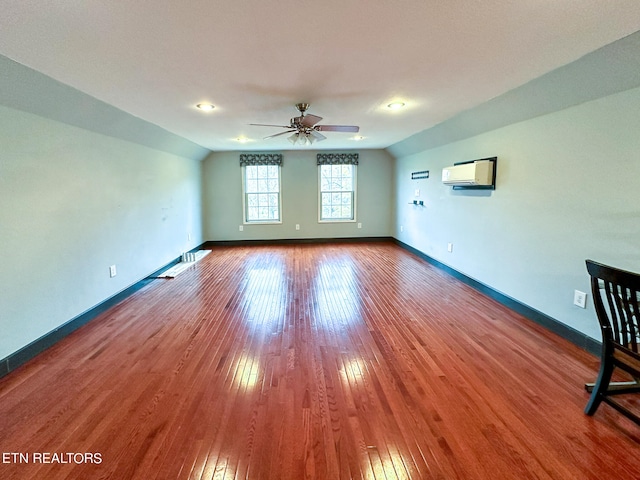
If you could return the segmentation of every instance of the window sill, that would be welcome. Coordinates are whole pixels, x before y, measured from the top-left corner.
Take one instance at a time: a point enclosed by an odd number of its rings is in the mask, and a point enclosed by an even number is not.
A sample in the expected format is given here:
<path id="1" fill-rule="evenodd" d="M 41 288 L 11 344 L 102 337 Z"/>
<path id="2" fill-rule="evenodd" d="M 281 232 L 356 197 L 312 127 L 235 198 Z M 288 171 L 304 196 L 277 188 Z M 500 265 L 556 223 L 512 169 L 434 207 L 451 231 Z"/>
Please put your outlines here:
<path id="1" fill-rule="evenodd" d="M 246 225 L 281 225 L 283 221 L 244 221 L 243 224 Z"/>
<path id="2" fill-rule="evenodd" d="M 319 222 L 318 223 L 356 223 L 357 219 L 321 219 L 317 221 Z"/>

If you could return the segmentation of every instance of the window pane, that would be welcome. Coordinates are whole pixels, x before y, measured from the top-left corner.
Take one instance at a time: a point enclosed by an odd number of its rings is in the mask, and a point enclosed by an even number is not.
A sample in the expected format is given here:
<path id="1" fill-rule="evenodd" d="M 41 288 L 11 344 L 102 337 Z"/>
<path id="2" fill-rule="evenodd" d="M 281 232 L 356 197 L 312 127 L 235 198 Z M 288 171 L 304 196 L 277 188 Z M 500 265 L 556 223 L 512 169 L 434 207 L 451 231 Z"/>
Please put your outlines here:
<path id="1" fill-rule="evenodd" d="M 355 169 L 355 165 L 322 165 L 319 170 L 320 176 L 320 220 L 354 220 L 354 194 L 355 184 L 354 179 Z"/>
<path id="2" fill-rule="evenodd" d="M 279 175 L 280 167 L 276 165 L 245 166 L 245 185 L 246 221 L 256 221 L 260 222 L 269 221 L 280 221 Z"/>

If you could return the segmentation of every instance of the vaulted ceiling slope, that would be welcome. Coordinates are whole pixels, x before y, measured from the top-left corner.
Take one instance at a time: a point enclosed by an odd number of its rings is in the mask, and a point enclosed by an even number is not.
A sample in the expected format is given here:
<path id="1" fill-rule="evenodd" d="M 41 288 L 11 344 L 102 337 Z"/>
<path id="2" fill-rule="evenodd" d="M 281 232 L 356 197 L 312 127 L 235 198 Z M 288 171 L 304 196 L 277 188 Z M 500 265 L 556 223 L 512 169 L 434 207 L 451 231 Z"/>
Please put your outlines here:
<path id="1" fill-rule="evenodd" d="M 484 2 L 424 0 L 385 2 L 330 0 L 318 2 L 303 0 L 224 2 L 207 0 L 132 2 L 5 0 L 0 18 L 0 53 L 63 84 L 209 150 L 273 150 L 291 148 L 285 136 L 262 140 L 280 129 L 248 125 L 254 123 L 285 125 L 296 115 L 295 103 L 311 102 L 310 113 L 324 117 L 323 123 L 359 125 L 363 140 L 355 141 L 352 134 L 332 133 L 315 148 L 385 148 L 405 140 L 578 59 L 602 47 L 640 30 L 640 3 L 636 0 L 531 1 L 493 0 Z M 195 103 L 210 102 L 217 108 L 207 114 L 195 108 Z M 392 101 L 404 101 L 405 108 L 394 112 L 385 107 Z"/>

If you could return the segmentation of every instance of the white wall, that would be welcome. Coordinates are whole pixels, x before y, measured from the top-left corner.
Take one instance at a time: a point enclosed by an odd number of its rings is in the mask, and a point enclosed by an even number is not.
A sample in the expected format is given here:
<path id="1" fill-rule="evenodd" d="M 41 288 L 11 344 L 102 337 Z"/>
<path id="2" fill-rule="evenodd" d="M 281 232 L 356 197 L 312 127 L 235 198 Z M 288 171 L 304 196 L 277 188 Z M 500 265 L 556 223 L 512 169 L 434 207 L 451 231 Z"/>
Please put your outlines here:
<path id="1" fill-rule="evenodd" d="M 640 272 L 640 100 L 640 89 L 636 88 L 439 147 L 398 158 L 396 164 L 396 187 L 395 236 L 400 240 L 467 275 L 596 339 L 601 339 L 590 297 L 587 311 L 572 305 L 574 289 L 590 292 L 584 260 L 588 258 Z M 492 156 L 498 156 L 497 189 L 491 192 L 454 191 L 440 182 L 441 169 L 456 162 Z M 430 179 L 417 181 L 409 179 L 411 171 L 430 169 Z M 409 205 L 417 188 L 426 204 L 424 208 Z M 454 243 L 453 253 L 446 252 L 448 242 Z"/>
<path id="2" fill-rule="evenodd" d="M 201 208 L 201 162 L 86 130 L 22 111 L 0 106 L 0 249 L 3 259 L 0 280 L 0 360 L 146 276 L 177 257 L 182 252 L 202 243 Z M 117 276 L 109 279 L 109 265 L 117 265 Z"/>
<path id="3" fill-rule="evenodd" d="M 283 164 L 281 172 L 282 224 L 262 225 L 245 225 L 241 233 L 238 226 L 243 225 L 241 168 L 239 164 L 239 152 L 212 153 L 204 162 L 204 227 L 206 240 L 236 240 L 363 237 L 392 236 L 393 158 L 383 150 L 359 150 L 359 164 L 357 168 L 357 218 L 355 223 L 318 223 L 318 168 L 316 162 L 317 151 L 283 151 Z M 300 224 L 300 230 L 295 230 L 295 224 Z M 363 228 L 357 229 L 357 223 L 361 223 Z"/>

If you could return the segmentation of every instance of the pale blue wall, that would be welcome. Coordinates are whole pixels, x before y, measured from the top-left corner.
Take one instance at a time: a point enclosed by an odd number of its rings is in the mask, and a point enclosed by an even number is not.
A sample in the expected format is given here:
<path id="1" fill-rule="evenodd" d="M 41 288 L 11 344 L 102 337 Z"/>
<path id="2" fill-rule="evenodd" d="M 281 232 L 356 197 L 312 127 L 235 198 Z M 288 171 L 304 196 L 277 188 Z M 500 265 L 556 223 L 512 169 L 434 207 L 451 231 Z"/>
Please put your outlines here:
<path id="1" fill-rule="evenodd" d="M 572 305 L 574 289 L 590 292 L 584 261 L 588 258 L 640 272 L 640 92 L 639 87 L 444 145 L 407 155 L 399 155 L 396 162 L 395 235 L 401 241 L 485 284 L 594 338 L 600 338 L 590 296 L 587 310 Z M 498 156 L 497 189 L 489 193 L 454 191 L 440 182 L 441 169 L 456 162 L 492 156 Z M 428 180 L 411 181 L 410 172 L 427 169 L 432 174 Z M 423 208 L 407 205 L 414 197 L 416 187 L 420 189 L 420 198 L 427 205 Z M 454 244 L 452 254 L 446 250 L 449 242 Z"/>
<path id="2" fill-rule="evenodd" d="M 138 281 L 203 241 L 201 206 L 202 187 L 200 154 L 206 150 L 59 84 L 12 62 L 0 58 L 3 75 L 0 103 L 0 251 L 2 255 L 2 274 L 0 280 L 0 360 Z M 36 114 L 32 112 L 40 98 L 51 108 Z M 128 126 L 125 138 L 118 138 L 114 123 Z M 91 129 L 75 125 L 74 119 L 91 118 Z M 53 91 L 70 101 L 54 100 L 44 98 Z M 97 132 L 101 119 L 108 123 L 105 134 Z M 109 265 L 117 265 L 117 277 L 109 278 Z M 2 100 L 10 97 L 10 107 L 2 105 Z M 130 141 L 140 132 L 141 143 Z M 24 110 L 19 108 L 21 98 L 26 102 Z M 13 76 L 14 83 L 6 81 Z"/>
<path id="3" fill-rule="evenodd" d="M 392 232 L 393 190 L 393 158 L 383 150 L 359 150 L 359 164 L 357 168 L 357 222 L 318 223 L 318 168 L 316 162 L 317 151 L 308 150 L 284 151 L 281 173 L 282 223 L 269 225 L 245 225 L 241 233 L 238 226 L 243 225 L 241 168 L 239 164 L 239 152 L 214 152 L 204 161 L 204 211 L 205 237 L 209 240 L 245 240 L 268 239 L 380 237 L 390 236 Z M 296 224 L 300 224 L 300 230 L 295 229 Z"/>

